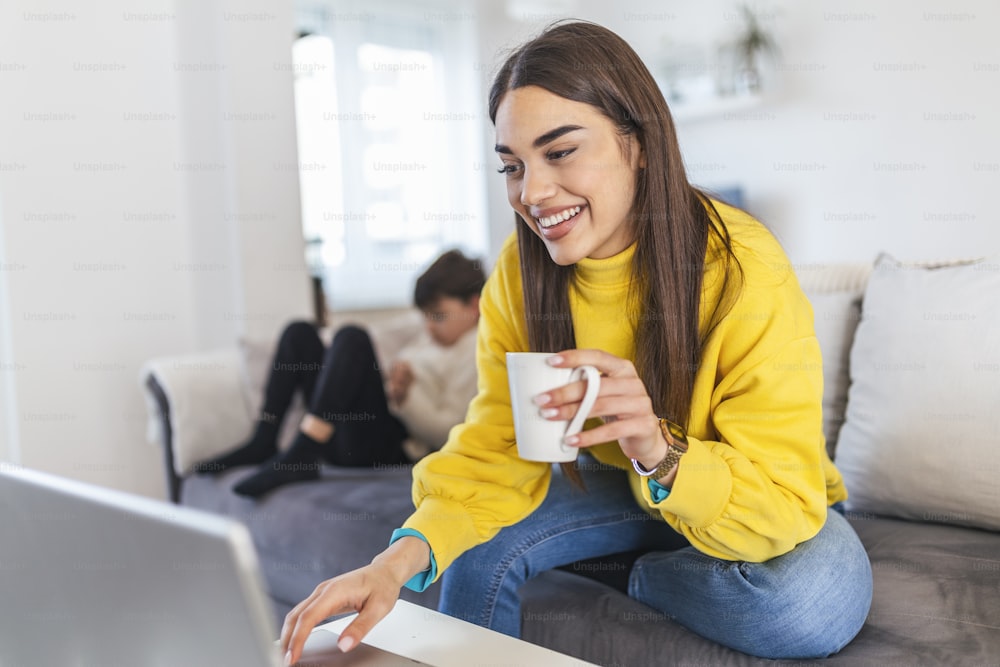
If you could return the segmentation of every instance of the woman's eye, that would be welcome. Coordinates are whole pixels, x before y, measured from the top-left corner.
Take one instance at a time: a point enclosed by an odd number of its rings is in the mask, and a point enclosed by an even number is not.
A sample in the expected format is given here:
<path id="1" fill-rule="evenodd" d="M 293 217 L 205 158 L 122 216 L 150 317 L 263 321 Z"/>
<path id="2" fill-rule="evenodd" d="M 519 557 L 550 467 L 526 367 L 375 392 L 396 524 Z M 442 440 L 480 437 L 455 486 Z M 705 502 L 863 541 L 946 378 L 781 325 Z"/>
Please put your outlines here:
<path id="1" fill-rule="evenodd" d="M 573 153 L 577 149 L 573 148 L 569 149 L 554 151 L 547 153 L 547 158 L 551 160 L 556 160 L 561 159 Z"/>
<path id="2" fill-rule="evenodd" d="M 504 164 L 497 170 L 499 174 L 504 174 L 509 175 L 515 173 L 519 169 L 519 165 L 509 164 Z"/>

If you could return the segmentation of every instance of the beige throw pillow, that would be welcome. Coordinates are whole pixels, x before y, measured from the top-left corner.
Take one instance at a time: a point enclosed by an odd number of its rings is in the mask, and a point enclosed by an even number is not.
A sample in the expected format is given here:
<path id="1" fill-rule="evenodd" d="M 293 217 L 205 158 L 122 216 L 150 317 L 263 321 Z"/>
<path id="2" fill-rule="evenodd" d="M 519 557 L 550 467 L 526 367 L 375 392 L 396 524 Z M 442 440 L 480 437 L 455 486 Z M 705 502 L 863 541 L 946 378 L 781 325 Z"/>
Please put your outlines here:
<path id="1" fill-rule="evenodd" d="M 851 382 L 845 423 L 839 434 L 836 463 L 844 477 L 849 495 L 848 509 L 912 519 L 1000 529 L 1000 257 L 972 264 L 932 269 L 907 267 L 886 256 L 879 260 L 867 286 L 850 359 Z"/>

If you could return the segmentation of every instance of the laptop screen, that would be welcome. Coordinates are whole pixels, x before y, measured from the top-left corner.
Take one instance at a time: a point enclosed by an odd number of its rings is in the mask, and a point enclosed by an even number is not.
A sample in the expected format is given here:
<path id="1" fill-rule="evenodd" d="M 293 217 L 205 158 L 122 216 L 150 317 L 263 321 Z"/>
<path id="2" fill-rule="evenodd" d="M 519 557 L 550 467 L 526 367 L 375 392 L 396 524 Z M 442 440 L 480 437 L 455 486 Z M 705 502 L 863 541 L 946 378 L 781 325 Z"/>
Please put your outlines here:
<path id="1" fill-rule="evenodd" d="M 0 630 L 0 665 L 184 665 L 274 667 L 282 664 L 274 641 L 277 635 L 249 534 L 241 524 L 198 511 L 24 469 L 0 472 L 0 592 L 3 608 Z"/>

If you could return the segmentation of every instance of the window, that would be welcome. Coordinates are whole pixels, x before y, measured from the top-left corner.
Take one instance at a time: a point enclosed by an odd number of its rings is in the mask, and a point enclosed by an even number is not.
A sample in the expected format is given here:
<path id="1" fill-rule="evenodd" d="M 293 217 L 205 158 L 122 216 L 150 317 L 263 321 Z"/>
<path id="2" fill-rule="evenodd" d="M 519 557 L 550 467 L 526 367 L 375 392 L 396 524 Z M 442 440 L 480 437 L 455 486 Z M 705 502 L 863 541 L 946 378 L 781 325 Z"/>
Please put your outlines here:
<path id="1" fill-rule="evenodd" d="M 304 233 L 311 242 L 310 263 L 323 278 L 328 301 L 333 309 L 400 306 L 411 304 L 413 281 L 418 271 L 444 250 L 455 246 L 474 256 L 487 255 L 486 187 L 483 170 L 483 102 L 471 63 L 475 60 L 473 21 L 445 20 L 422 5 L 366 2 L 355 6 L 341 2 L 301 7 L 300 18 L 309 35 L 296 41 L 293 51 L 303 225 Z"/>

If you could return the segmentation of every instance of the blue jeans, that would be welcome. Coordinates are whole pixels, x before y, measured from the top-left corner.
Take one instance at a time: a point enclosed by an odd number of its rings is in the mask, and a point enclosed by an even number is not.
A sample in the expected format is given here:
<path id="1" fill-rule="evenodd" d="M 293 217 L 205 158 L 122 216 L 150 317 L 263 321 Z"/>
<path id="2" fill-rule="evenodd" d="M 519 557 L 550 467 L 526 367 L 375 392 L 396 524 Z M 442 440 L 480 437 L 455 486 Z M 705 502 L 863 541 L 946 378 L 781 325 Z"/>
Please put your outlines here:
<path id="1" fill-rule="evenodd" d="M 871 566 L 862 544 L 844 517 L 832 509 L 821 532 L 788 553 L 762 563 L 719 560 L 699 552 L 669 526 L 648 516 L 633 499 L 624 473 L 592 464 L 583 473 L 588 492 L 577 490 L 563 475 L 554 472 L 548 497 L 536 511 L 516 525 L 502 529 L 491 541 L 467 551 L 443 575 L 440 611 L 515 637 L 519 636 L 521 616 L 517 590 L 527 580 L 544 571 L 581 560 L 625 551 L 648 550 L 634 565 L 628 579 L 628 596 L 656 609 L 701 636 L 744 653 L 771 659 L 819 658 L 835 653 L 853 639 L 867 618 L 872 596 Z"/>

